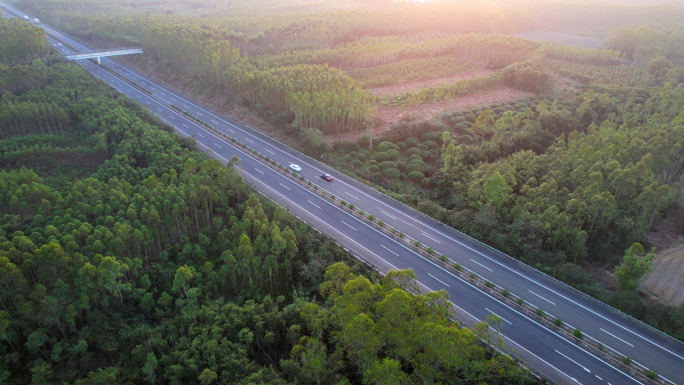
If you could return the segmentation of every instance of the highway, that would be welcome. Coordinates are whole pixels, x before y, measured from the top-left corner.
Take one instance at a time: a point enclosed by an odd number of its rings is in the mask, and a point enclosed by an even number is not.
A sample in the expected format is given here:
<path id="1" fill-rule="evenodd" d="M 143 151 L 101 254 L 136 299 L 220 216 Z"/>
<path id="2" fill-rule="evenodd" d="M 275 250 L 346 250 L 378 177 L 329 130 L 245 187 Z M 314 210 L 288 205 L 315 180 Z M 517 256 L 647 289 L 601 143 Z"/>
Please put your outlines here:
<path id="1" fill-rule="evenodd" d="M 184 136 L 194 135 L 201 147 L 224 161 L 236 154 L 241 160 L 243 177 L 266 195 L 324 233 L 329 235 L 355 253 L 372 262 L 381 272 L 410 268 L 416 273 L 423 291 L 444 289 L 448 292 L 460 320 L 469 326 L 494 313 L 503 320 L 500 330 L 508 347 L 516 351 L 521 359 L 553 381 L 562 384 L 620 384 L 641 383 L 519 312 L 409 249 L 317 195 L 263 164 L 260 160 L 216 136 L 171 107 L 175 105 L 199 119 L 283 165 L 295 163 L 302 167 L 300 174 L 322 188 L 435 250 L 517 296 L 601 342 L 605 346 L 656 372 L 670 382 L 684 385 L 684 346 L 641 324 L 624 317 L 600 303 L 450 228 L 431 219 L 319 162 L 273 140 L 157 83 L 111 60 L 102 58 L 103 65 L 150 91 L 152 95 L 141 91 L 87 60 L 78 61 L 83 67 L 119 91 L 138 101 L 175 128 Z M 49 25 L 41 24 L 54 44 L 55 38 L 83 53 L 93 51 Z M 336 179 L 329 183 L 318 177 L 323 171 L 330 174 Z M 2 4 L 21 18 L 25 13 Z M 63 54 L 75 53 L 67 49 L 61 49 Z"/>

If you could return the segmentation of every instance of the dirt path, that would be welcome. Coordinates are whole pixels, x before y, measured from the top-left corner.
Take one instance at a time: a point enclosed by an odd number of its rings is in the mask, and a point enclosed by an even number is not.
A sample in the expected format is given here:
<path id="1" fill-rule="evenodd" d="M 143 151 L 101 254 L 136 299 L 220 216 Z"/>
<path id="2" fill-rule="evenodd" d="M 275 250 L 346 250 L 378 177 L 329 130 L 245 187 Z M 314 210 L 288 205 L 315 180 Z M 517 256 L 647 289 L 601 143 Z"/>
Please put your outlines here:
<path id="1" fill-rule="evenodd" d="M 455 98 L 449 101 L 445 101 L 434 103 L 427 103 L 417 106 L 403 108 L 386 106 L 380 105 L 378 109 L 378 124 L 374 131 L 375 137 L 379 136 L 385 131 L 405 117 L 422 115 L 427 118 L 431 115 L 440 113 L 444 110 L 450 112 L 493 104 L 493 103 L 506 102 L 525 97 L 533 96 L 533 93 L 526 92 L 507 87 L 501 87 L 499 88 L 477 92 L 467 96 Z M 358 132 L 327 136 L 328 143 L 331 144 L 336 140 L 349 141 L 355 141 L 358 136 L 365 134 L 362 130 Z"/>
<path id="2" fill-rule="evenodd" d="M 655 294 L 662 300 L 669 304 L 678 305 L 684 302 L 684 244 L 665 250 L 658 254 L 654 262 L 653 270 L 646 275 L 642 280 L 639 289 Z"/>
<path id="3" fill-rule="evenodd" d="M 491 74 L 495 70 L 483 68 L 476 70 L 470 71 L 444 77 L 420 80 L 384 86 L 367 88 L 370 92 L 379 97 L 384 96 L 391 96 L 410 91 L 419 90 L 420 88 L 429 87 L 445 83 L 451 83 L 459 80 L 481 76 L 485 76 Z"/>

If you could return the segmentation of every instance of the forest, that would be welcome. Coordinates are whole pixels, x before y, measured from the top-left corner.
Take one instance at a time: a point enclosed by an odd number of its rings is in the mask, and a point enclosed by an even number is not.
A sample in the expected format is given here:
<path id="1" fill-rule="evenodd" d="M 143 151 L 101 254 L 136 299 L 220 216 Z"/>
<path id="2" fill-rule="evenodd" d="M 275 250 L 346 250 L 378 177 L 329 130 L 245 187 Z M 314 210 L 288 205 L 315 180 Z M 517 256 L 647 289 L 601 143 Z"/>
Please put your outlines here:
<path id="1" fill-rule="evenodd" d="M 80 67 L 45 55 L 44 44 L 33 43 L 32 50 L 2 39 L 0 83 L 5 85 L 0 106 L 0 343 L 0 382 L 4 384 L 155 384 L 329 384 L 443 383 L 536 384 L 530 373 L 507 356 L 501 355 L 483 341 L 491 338 L 487 321 L 470 330 L 449 320 L 452 311 L 446 292 L 408 294 L 417 284 L 413 271 L 397 271 L 380 278 L 326 238 L 253 190 L 236 171 L 237 157 L 224 164 L 197 150 L 193 139 L 182 139 L 139 104 L 113 90 Z"/>
<path id="2" fill-rule="evenodd" d="M 198 2 L 189 0 L 102 3 L 95 0 L 11 0 L 65 31 L 102 47 L 141 45 L 146 53 L 125 63 L 208 103 L 221 112 L 247 119 L 252 125 L 308 154 L 324 157 L 329 164 L 415 208 L 680 339 L 684 338 L 684 307 L 646 299 L 636 287 L 618 284 L 618 270 L 625 267 L 633 243 L 644 243 L 658 224 L 684 209 L 683 173 L 684 33 L 684 7 L 610 2 L 584 7 L 575 2 L 514 0 L 482 3 L 448 0 L 419 4 L 392 1 L 298 2 L 279 0 Z M 71 121 L 65 108 L 51 99 L 28 101 L 9 98 L 1 120 L 8 133 L 62 133 Z M 603 39 L 605 49 L 599 50 L 511 37 L 512 33 L 538 29 Z M 0 87 L 15 93 L 44 86 L 45 64 L 24 62 L 21 66 L 0 67 L 0 71 L 34 72 L 38 75 L 23 83 L 8 75 Z M 36 142 L 6 158 L 19 160 L 23 154 L 42 151 Z M 597 268 L 609 270 L 614 283 L 598 282 Z"/>
<path id="3" fill-rule="evenodd" d="M 675 3 L 607 2 L 586 7 L 570 1 L 507 0 L 482 3 L 446 0 L 419 4 L 392 1 L 184 0 L 152 1 L 10 0 L 53 25 L 98 47 L 143 46 L 145 53 L 124 63 L 255 127 L 418 210 L 675 337 L 684 340 L 684 307 L 649 297 L 637 284 L 654 259 L 652 235 L 684 213 L 684 9 Z M 148 380 L 210 383 L 222 371 L 245 383 L 373 382 L 377 373 L 393 371 L 397 383 L 417 381 L 412 363 L 387 353 L 388 341 L 367 340 L 376 348 L 372 360 L 344 341 L 340 311 L 327 286 L 332 276 L 345 271 L 336 261 L 350 265 L 352 277 L 343 281 L 374 293 L 378 305 L 394 290 L 392 283 L 369 274 L 331 244 L 251 193 L 238 177 L 194 152 L 191 144 L 158 131 L 170 129 L 154 120 L 144 109 L 107 91 L 107 100 L 89 92 L 89 80 L 51 54 L 49 45 L 23 23 L 0 20 L 0 30 L 11 37 L 0 42 L 0 76 L 2 145 L 0 165 L 9 181 L 3 204 L 13 213 L 6 217 L 4 236 L 19 289 L 5 298 L 8 325 L 30 321 L 35 340 L 32 365 L 10 375 L 28 379 L 35 367 L 63 378 L 105 382 L 104 376 L 139 376 L 140 367 Z M 31 291 L 40 281 L 37 269 L 17 263 L 17 256 L 50 246 L 53 239 L 92 270 L 90 277 L 71 267 L 64 292 L 88 303 L 50 321 L 31 319 L 44 297 Z M 188 371 L 177 363 L 196 339 L 200 345 L 208 338 L 201 329 L 189 327 L 189 320 L 211 323 L 227 309 L 279 321 L 226 342 L 243 361 L 225 370 L 209 356 Z M 544 30 L 602 39 L 603 50 L 511 37 L 512 32 Z M 129 353 L 96 339 L 108 334 L 90 332 L 93 316 L 111 323 L 126 322 L 124 345 L 139 349 Z M 503 364 L 507 379 L 487 378 L 486 383 L 529 381 L 487 350 L 462 360 L 485 360 L 484 374 Z M 60 365 L 55 359 L 79 350 L 72 347 L 83 338 L 102 360 L 84 364 Z M 111 278 L 96 278 L 107 255 L 119 262 Z M 6 340 L 23 349 L 29 339 L 8 326 Z M 152 132 L 175 150 L 163 154 L 156 151 Z M 318 377 L 303 378 L 301 367 L 317 363 Z M 137 127 L 139 140 L 109 126 Z M 457 382 L 477 370 L 469 367 L 450 377 Z M 103 366 L 104 357 L 114 357 L 121 365 Z M 384 316 L 380 307 L 368 308 L 375 318 Z M 427 299 L 414 296 L 416 310 Z M 374 323 L 366 338 L 379 334 Z M 312 320 L 304 310 L 324 315 Z M 245 326 L 256 322 L 243 316 Z"/>

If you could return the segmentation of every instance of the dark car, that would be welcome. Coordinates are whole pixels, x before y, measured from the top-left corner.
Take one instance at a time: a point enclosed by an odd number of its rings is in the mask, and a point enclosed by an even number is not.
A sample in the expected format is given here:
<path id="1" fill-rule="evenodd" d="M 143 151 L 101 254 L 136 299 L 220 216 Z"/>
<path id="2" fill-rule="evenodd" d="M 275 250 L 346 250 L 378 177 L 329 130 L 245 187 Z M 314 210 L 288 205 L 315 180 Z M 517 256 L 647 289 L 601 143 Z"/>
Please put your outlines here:
<path id="1" fill-rule="evenodd" d="M 325 173 L 321 175 L 320 174 L 320 179 L 321 178 L 329 182 L 333 181 L 335 179 L 330 175 Z"/>

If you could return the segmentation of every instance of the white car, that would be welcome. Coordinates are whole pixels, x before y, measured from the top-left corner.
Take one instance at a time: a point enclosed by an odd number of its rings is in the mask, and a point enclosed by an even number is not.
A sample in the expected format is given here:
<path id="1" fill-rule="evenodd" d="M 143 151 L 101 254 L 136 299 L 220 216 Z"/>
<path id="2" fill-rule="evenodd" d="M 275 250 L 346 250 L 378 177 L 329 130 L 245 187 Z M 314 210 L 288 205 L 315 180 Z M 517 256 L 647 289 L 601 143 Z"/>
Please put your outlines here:
<path id="1" fill-rule="evenodd" d="M 24 15 L 23 18 L 25 20 L 29 20 L 29 17 L 26 15 Z"/>
<path id="2" fill-rule="evenodd" d="M 62 43 L 58 43 L 58 46 L 62 46 L 63 44 Z"/>
<path id="3" fill-rule="evenodd" d="M 296 172 L 300 172 L 302 169 L 299 165 L 295 164 L 291 164 L 289 165 L 290 169 L 291 169 Z"/>

